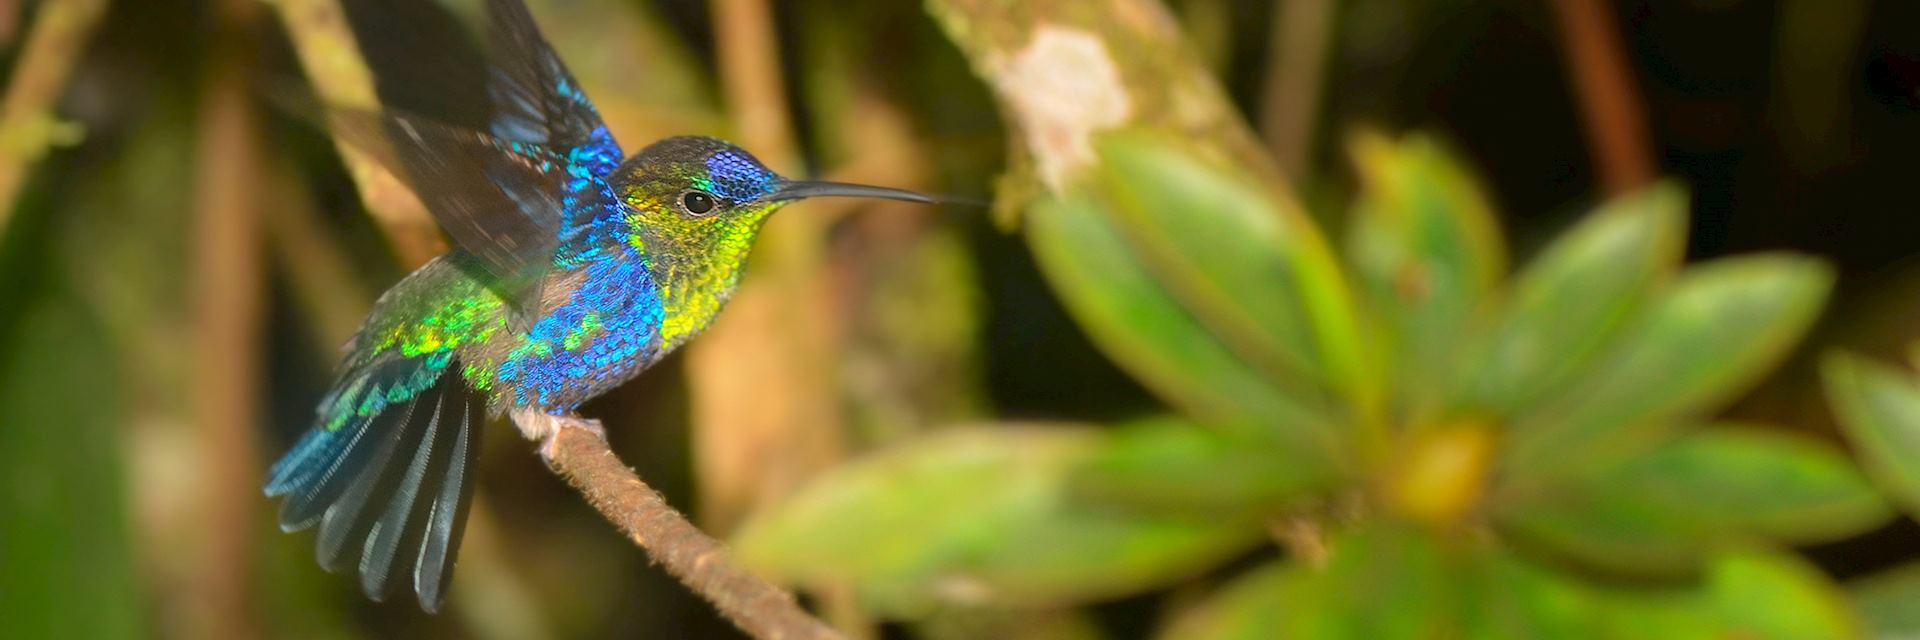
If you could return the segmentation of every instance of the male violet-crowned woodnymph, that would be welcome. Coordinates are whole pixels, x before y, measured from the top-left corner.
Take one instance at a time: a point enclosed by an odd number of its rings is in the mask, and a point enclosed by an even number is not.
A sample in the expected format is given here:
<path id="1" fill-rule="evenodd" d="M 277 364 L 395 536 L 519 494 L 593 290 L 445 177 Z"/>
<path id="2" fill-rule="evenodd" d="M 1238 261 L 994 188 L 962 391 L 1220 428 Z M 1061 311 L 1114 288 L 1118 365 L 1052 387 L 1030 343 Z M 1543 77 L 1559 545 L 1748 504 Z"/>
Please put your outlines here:
<path id="1" fill-rule="evenodd" d="M 469 32 L 432 0 L 346 0 L 343 4 L 384 106 L 378 111 L 335 108 L 325 114 L 336 135 L 380 161 L 412 187 L 453 243 L 451 251 L 419 268 L 382 295 L 350 344 L 334 384 L 318 405 L 316 423 L 272 469 L 265 493 L 284 498 L 279 522 L 289 531 L 318 526 L 317 559 L 330 570 L 355 566 L 364 593 L 377 600 L 406 587 L 429 612 L 444 601 L 473 490 L 479 425 L 508 415 L 549 453 L 551 416 L 568 416 L 584 402 L 633 378 L 708 326 L 739 283 L 750 248 L 767 218 L 783 205 L 805 197 L 844 196 L 931 202 L 926 196 L 894 189 L 785 179 L 727 141 L 701 137 L 668 137 L 626 158 L 590 102 L 542 36 L 520 0 L 486 0 L 484 28 Z"/>

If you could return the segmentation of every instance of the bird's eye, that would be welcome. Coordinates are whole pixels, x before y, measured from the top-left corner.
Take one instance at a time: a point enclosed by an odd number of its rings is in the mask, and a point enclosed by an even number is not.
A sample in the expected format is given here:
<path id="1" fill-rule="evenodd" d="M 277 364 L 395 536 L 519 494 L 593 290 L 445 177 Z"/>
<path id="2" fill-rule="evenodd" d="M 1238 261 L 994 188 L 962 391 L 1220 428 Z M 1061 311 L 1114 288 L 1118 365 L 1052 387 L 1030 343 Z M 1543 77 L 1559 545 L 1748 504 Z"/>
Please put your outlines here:
<path id="1" fill-rule="evenodd" d="M 711 194 L 697 190 L 690 190 L 682 194 L 680 199 L 682 207 L 688 212 L 694 215 L 702 215 L 710 212 L 716 207 L 716 200 Z"/>

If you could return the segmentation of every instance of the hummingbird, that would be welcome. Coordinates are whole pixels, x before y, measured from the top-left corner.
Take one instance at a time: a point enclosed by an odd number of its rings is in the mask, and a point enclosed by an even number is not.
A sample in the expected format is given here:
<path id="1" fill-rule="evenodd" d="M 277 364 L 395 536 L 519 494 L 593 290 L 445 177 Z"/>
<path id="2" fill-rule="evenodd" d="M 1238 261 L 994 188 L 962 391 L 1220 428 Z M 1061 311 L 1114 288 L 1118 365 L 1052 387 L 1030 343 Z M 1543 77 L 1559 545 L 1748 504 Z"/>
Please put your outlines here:
<path id="1" fill-rule="evenodd" d="M 412 188 L 450 240 L 451 250 L 418 268 L 380 296 L 354 337 L 309 429 L 270 470 L 265 494 L 283 498 L 278 523 L 288 532 L 317 527 L 316 556 L 327 570 L 356 569 L 362 591 L 374 601 L 410 589 L 423 609 L 437 612 L 447 593 L 473 491 L 479 426 L 511 415 L 524 431 L 541 416 L 570 416 L 583 403 L 637 376 L 707 328 L 737 288 L 755 239 L 771 214 L 796 200 L 831 196 L 937 202 L 929 196 L 901 189 L 783 178 L 736 145 L 710 137 L 666 137 L 627 157 L 520 0 L 485 0 L 483 29 L 466 30 L 432 0 L 344 0 L 343 8 L 372 74 L 381 109 L 327 108 L 326 119 L 337 137 L 377 159 Z"/>

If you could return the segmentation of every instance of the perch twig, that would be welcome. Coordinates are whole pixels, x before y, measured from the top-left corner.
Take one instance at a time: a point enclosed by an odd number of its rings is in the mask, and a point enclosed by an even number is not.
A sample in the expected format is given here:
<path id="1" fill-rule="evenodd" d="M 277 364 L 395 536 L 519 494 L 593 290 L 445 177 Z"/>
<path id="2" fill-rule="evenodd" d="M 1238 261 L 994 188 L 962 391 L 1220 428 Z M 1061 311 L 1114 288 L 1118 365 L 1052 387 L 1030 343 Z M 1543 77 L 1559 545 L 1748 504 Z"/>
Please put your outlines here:
<path id="1" fill-rule="evenodd" d="M 597 510 L 682 583 L 712 603 L 724 616 L 753 637 L 769 640 L 842 639 L 840 634 L 803 610 L 790 593 L 744 570 L 721 543 L 698 529 L 615 455 L 598 431 L 577 419 L 555 417 L 553 439 L 546 450 L 552 467 Z"/>

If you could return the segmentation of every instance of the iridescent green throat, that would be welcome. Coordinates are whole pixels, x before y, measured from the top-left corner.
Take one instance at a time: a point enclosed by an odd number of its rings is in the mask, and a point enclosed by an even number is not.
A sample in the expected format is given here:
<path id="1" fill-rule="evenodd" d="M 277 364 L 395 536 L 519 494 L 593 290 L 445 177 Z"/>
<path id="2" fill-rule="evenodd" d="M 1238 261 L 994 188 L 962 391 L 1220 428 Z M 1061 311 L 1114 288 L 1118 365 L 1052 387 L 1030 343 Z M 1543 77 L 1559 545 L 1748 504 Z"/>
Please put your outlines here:
<path id="1" fill-rule="evenodd" d="M 752 246 L 768 216 L 779 207 L 781 203 L 768 203 L 710 218 L 688 218 L 670 209 L 654 213 L 629 214 L 634 233 L 629 240 L 648 256 L 652 273 L 659 288 L 664 314 L 661 338 L 663 351 L 675 349 L 707 327 L 728 300 L 739 282 Z"/>

